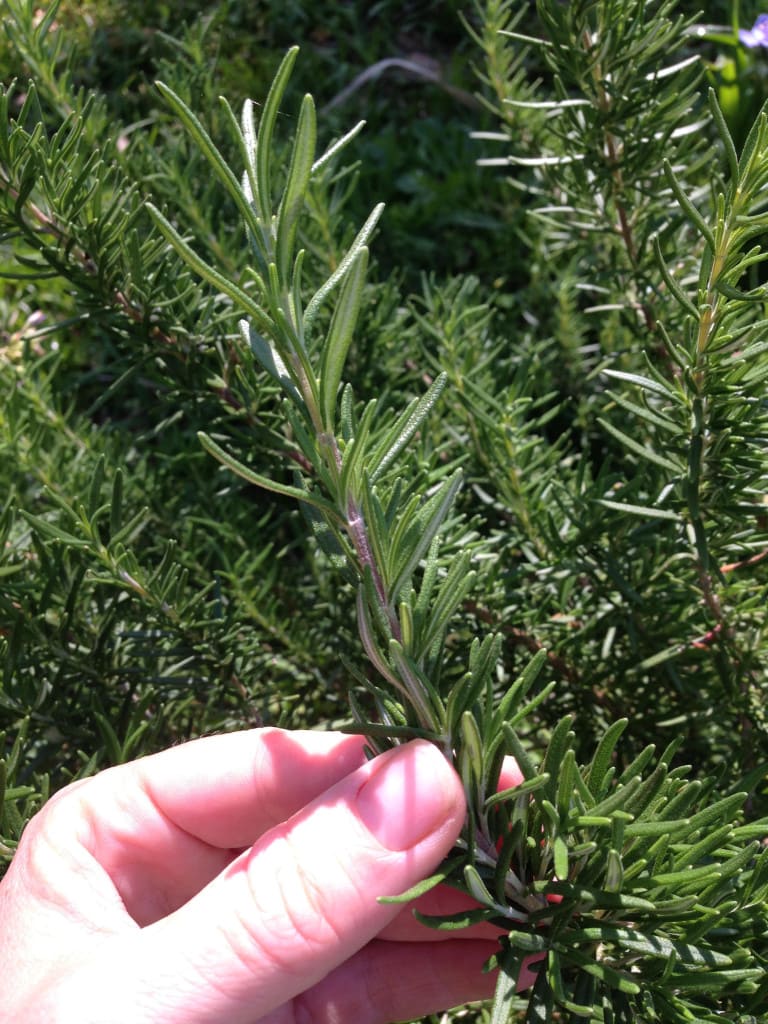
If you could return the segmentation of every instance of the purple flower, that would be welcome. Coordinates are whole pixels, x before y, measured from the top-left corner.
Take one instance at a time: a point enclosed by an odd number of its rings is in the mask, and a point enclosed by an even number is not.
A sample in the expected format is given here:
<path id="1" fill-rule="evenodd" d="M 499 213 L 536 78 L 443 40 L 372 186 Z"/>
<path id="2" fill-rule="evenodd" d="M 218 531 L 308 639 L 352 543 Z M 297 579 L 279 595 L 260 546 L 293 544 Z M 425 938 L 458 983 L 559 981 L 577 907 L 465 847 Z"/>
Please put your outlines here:
<path id="1" fill-rule="evenodd" d="M 765 47 L 768 48 L 768 14 L 761 14 L 757 18 L 752 28 L 747 30 L 741 29 L 738 34 L 740 42 L 745 46 L 749 48 Z"/>

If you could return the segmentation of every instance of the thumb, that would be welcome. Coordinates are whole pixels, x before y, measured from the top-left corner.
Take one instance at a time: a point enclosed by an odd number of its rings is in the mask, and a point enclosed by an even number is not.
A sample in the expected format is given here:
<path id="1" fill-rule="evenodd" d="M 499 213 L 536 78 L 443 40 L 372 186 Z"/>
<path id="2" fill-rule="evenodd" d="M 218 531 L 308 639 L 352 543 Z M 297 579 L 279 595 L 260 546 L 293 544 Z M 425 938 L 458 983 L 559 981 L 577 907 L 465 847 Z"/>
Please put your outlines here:
<path id="1" fill-rule="evenodd" d="M 253 1022 L 311 987 L 369 942 L 400 911 L 398 906 L 377 903 L 377 897 L 401 893 L 433 870 L 454 844 L 464 819 L 465 805 L 460 781 L 437 748 L 421 740 L 391 750 L 352 773 L 285 823 L 270 831 L 184 907 L 133 937 L 141 964 L 131 972 L 122 963 L 121 977 L 139 979 L 143 992 L 128 992 L 114 1005 L 155 1006 L 164 1008 L 155 1021 L 216 1022 Z"/>

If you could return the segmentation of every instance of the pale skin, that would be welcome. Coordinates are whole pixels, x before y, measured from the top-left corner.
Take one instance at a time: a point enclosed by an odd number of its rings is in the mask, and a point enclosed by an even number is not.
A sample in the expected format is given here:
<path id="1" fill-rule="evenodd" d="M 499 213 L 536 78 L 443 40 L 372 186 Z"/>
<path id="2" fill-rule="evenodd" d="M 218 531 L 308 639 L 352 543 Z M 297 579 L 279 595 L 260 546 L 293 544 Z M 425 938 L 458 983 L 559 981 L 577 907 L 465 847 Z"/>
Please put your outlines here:
<path id="1" fill-rule="evenodd" d="M 410 1019 L 492 994 L 496 978 L 480 968 L 496 947 L 491 928 L 439 934 L 418 923 L 408 907 L 380 903 L 376 897 L 401 893 L 435 870 L 459 836 L 466 810 L 461 782 L 436 748 L 419 740 L 366 762 L 360 736 L 261 729 L 201 739 L 106 771 L 61 790 L 28 825 L 0 892 L 0 1024 L 383 1024 Z M 420 900 L 426 912 L 448 912 L 466 904 L 456 891 L 440 887 Z M 517 775 L 510 765 L 503 784 L 513 786 Z"/>

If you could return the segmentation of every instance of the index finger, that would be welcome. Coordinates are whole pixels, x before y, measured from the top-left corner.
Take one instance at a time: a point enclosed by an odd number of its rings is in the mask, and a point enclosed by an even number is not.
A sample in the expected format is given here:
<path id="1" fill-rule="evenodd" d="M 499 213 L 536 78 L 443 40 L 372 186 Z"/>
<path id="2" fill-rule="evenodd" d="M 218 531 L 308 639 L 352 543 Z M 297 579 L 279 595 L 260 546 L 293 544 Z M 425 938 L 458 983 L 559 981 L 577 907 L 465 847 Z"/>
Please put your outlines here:
<path id="1" fill-rule="evenodd" d="M 242 848 L 250 845 L 266 831 L 284 821 L 365 762 L 363 737 L 332 732 L 286 731 L 270 727 L 203 738 L 140 760 L 125 769 L 135 769 L 135 780 L 161 815 L 188 834 L 210 845 L 223 848 Z"/>

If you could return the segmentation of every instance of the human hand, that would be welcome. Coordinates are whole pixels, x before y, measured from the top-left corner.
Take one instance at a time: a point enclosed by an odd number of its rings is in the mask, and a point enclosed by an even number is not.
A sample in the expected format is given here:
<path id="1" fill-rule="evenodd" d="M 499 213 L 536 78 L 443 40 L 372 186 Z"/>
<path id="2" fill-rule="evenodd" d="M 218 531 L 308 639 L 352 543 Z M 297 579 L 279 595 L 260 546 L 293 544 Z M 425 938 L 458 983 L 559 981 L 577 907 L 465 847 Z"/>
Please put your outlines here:
<path id="1" fill-rule="evenodd" d="M 0 891 L 0 1024 L 201 1024 L 205 1022 L 294 1024 L 298 1022 L 376 1024 L 411 1018 L 491 994 L 495 979 L 480 968 L 495 947 L 486 928 L 450 941 L 418 924 L 407 908 L 377 902 L 377 897 L 402 892 L 433 871 L 455 843 L 466 810 L 460 781 L 435 746 L 417 740 L 365 763 L 360 737 L 266 729 L 201 739 L 76 782 L 54 797 L 29 824 Z M 427 896 L 428 909 L 449 910 L 458 893 L 437 890 Z"/>

